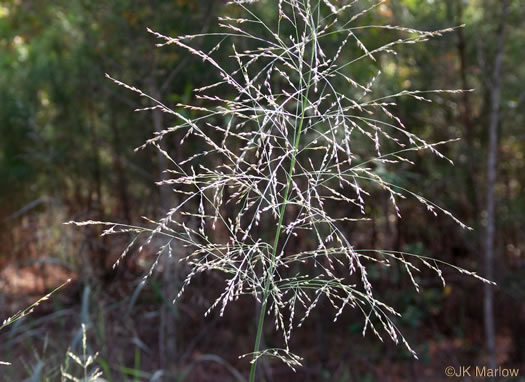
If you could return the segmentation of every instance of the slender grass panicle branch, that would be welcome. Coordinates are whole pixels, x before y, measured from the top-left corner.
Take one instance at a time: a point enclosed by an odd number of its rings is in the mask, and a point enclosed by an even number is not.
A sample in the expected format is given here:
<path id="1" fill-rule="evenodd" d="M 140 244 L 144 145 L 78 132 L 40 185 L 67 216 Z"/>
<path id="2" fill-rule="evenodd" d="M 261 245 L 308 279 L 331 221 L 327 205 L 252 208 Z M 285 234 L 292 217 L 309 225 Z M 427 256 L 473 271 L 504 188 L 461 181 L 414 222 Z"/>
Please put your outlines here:
<path id="1" fill-rule="evenodd" d="M 21 319 L 22 319 L 32 313 L 37 306 L 46 301 L 55 293 L 62 289 L 66 285 L 72 281 L 69 278 L 68 280 L 44 296 L 39 299 L 29 306 L 10 317 L 4 320 L 0 326 L 0 330 L 1 330 Z M 10 365 L 10 363 L 0 361 L 0 365 Z"/>
<path id="2" fill-rule="evenodd" d="M 174 109 L 138 89 L 108 76 L 113 82 L 151 100 L 154 105 L 140 111 L 158 109 L 177 120 L 177 124 L 157 133 L 138 150 L 153 145 L 169 160 L 171 177 L 157 184 L 171 186 L 180 201 L 158 221 L 148 220 L 150 227 L 90 221 L 75 224 L 105 224 L 104 235 L 131 232 L 137 235 L 116 263 L 136 245 L 139 252 L 157 237 L 165 239 L 146 278 L 152 273 L 161 256 L 171 256 L 173 243 L 179 242 L 190 249 L 182 259 L 190 268 L 180 291 L 179 297 L 197 274 L 212 271 L 222 272 L 226 279 L 225 288 L 208 310 L 218 309 L 222 316 L 228 304 L 243 295 L 252 295 L 261 304 L 249 381 L 254 381 L 257 361 L 263 355 L 278 357 L 293 368 L 301 365 L 301 359 L 290 351 L 289 342 L 293 329 L 300 326 L 323 297 L 335 308 L 334 322 L 347 307 L 361 311 L 364 318 L 363 336 L 368 329 L 382 340 L 385 334 L 417 356 L 395 324 L 396 310 L 376 297 L 366 269 L 372 263 L 386 267 L 399 262 L 419 292 L 415 275 L 422 266 L 432 270 L 445 283 L 440 266 L 445 264 L 437 259 L 386 250 L 356 248 L 347 234 L 348 228 L 372 217 L 367 214 L 367 204 L 374 203 L 371 192 L 381 192 L 388 197 L 396 213 L 400 217 L 399 199 L 413 197 L 434 215 L 445 214 L 466 229 L 470 229 L 447 210 L 419 195 L 388 180 L 377 168 L 410 162 L 410 152 L 426 150 L 440 159 L 450 160 L 439 151 L 439 146 L 450 141 L 430 143 L 415 134 L 391 111 L 402 96 L 428 102 L 434 93 L 459 93 L 459 90 L 405 90 L 389 95 L 376 95 L 382 72 L 377 70 L 364 81 L 353 72 L 354 66 L 370 63 L 370 68 L 379 68 L 382 58 L 394 55 L 399 46 L 424 42 L 454 29 L 426 31 L 389 25 L 361 25 L 363 18 L 384 2 L 319 0 L 278 0 L 263 2 L 235 0 L 229 4 L 238 8 L 237 17 L 220 17 L 221 32 L 187 36 L 169 37 L 148 29 L 159 41 L 159 47 L 172 45 L 185 50 L 208 64 L 217 74 L 219 81 L 195 90 L 196 105 L 178 104 Z M 180 136 L 180 148 L 189 138 L 206 148 L 181 161 L 174 160 L 158 143 L 173 132 Z M 280 349 L 261 349 L 264 322 L 267 315 L 272 315 L 276 330 L 282 332 L 284 347 Z M 384 31 L 387 36 L 400 36 L 382 45 L 368 49 L 361 37 L 371 29 Z M 315 243 L 305 249 L 293 249 L 289 240 L 306 233 Z M 204 38 L 218 41 L 216 46 L 207 51 L 192 47 L 193 41 Z M 266 20 L 263 4 L 275 3 L 275 18 Z M 219 62 L 216 52 L 224 48 L 233 62 Z M 214 232 L 220 225 L 228 240 L 214 241 Z M 474 273 L 455 267 L 458 271 L 488 282 Z"/>

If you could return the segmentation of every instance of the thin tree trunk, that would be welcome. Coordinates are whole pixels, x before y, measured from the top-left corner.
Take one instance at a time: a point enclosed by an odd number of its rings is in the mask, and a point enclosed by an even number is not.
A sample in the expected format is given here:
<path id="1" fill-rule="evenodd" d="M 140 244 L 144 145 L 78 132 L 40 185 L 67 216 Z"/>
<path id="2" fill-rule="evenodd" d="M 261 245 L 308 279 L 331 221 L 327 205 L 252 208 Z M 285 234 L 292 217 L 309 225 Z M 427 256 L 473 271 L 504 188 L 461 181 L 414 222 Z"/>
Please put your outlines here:
<path id="1" fill-rule="evenodd" d="M 99 138 L 97 130 L 97 123 L 95 106 L 90 102 L 88 105 L 89 117 L 88 124 L 91 135 L 91 145 L 94 169 L 93 167 L 93 173 L 95 185 L 95 192 L 96 202 L 94 208 L 96 215 L 96 219 L 104 221 L 104 211 L 102 185 L 102 173 L 99 145 Z M 97 271 L 103 278 L 107 277 L 106 261 L 107 257 L 107 237 L 105 236 L 100 240 L 94 240 L 94 252 L 97 256 Z"/>
<path id="2" fill-rule="evenodd" d="M 170 364 L 174 364 L 177 360 L 177 327 L 178 313 L 175 301 L 171 307 L 165 303 L 161 307 L 160 316 L 159 339 L 160 361 L 160 367 L 165 368 Z M 161 260 L 161 266 L 163 270 L 163 280 L 162 293 L 169 302 L 174 301 L 179 287 L 177 272 L 177 259 L 183 256 L 183 247 L 178 247 L 175 251 L 173 257 L 163 256 Z M 157 64 L 156 50 L 152 52 L 153 57 L 150 81 L 150 95 L 160 102 L 163 94 L 169 89 L 171 82 L 185 66 L 188 59 L 182 60 L 167 77 L 163 84 L 159 84 L 159 76 Z M 176 197 L 169 186 L 160 186 L 160 195 L 161 215 L 168 212 L 172 204 L 176 205 Z M 164 181 L 170 178 L 169 174 L 164 171 L 169 168 L 170 162 L 158 149 L 157 154 L 157 163 L 160 180 Z M 219 1 L 213 1 L 205 19 L 201 33 L 207 32 L 216 13 Z M 164 116 L 161 110 L 155 109 L 152 116 L 155 133 L 160 133 L 164 127 Z M 162 150 L 167 151 L 165 144 L 161 139 L 158 143 Z M 177 150 L 177 155 L 182 155 L 181 150 Z"/>
<path id="3" fill-rule="evenodd" d="M 167 368 L 176 361 L 177 353 L 177 348 L 176 315 L 177 311 L 175 305 L 171 306 L 167 305 L 174 299 L 177 288 L 176 271 L 175 258 L 164 255 L 160 262 L 163 273 L 163 278 L 161 291 L 169 302 L 165 301 L 161 307 L 160 312 L 159 339 L 160 368 Z M 170 204 L 172 197 L 170 188 L 164 185 L 160 185 L 160 214 L 165 214 L 170 208 Z M 168 159 L 157 149 L 157 163 L 160 180 L 163 181 L 169 179 L 169 175 L 165 172 L 169 167 Z M 152 114 L 154 129 L 155 133 L 160 133 L 163 128 L 163 112 L 158 109 L 154 109 Z M 161 102 L 161 93 L 157 85 L 155 76 L 156 72 L 155 65 L 152 74 L 150 93 L 152 97 Z M 162 141 L 158 143 L 161 149 L 167 152 L 167 149 Z"/>
<path id="4" fill-rule="evenodd" d="M 176 256 L 172 257 L 165 254 L 160 260 L 159 267 L 163 270 L 161 292 L 166 300 L 163 303 L 160 309 L 160 319 L 158 335 L 159 337 L 159 365 L 161 369 L 166 369 L 175 364 L 177 357 L 177 335 L 176 324 L 177 306 L 169 304 L 174 300 L 177 289 L 177 278 L 175 258 L 179 255 L 178 250 Z M 157 101 L 162 102 L 162 92 L 158 84 L 158 72 L 156 51 L 152 51 L 152 64 L 151 75 L 149 79 L 149 93 Z M 172 202 L 176 202 L 169 186 L 160 185 L 160 209 L 156 212 L 162 216 L 168 212 Z M 166 171 L 169 167 L 169 159 L 159 150 L 157 150 L 157 164 L 158 178 L 162 181 L 169 179 L 169 175 Z M 152 120 L 155 133 L 158 134 L 164 129 L 164 113 L 159 109 L 152 110 Z M 162 151 L 169 152 L 165 142 L 161 140 L 157 143 Z"/>
<path id="5" fill-rule="evenodd" d="M 113 137 L 113 162 L 114 168 L 117 174 L 117 185 L 120 201 L 121 211 L 125 220 L 128 224 L 132 224 L 131 217 L 131 210 L 130 201 L 128 193 L 128 181 L 125 169 L 122 162 L 121 141 L 120 131 L 113 113 L 111 113 L 110 122 L 110 127 Z"/>
<path id="6" fill-rule="evenodd" d="M 169 175 L 165 172 L 169 167 L 168 159 L 157 149 L 157 166 L 160 180 L 163 181 L 169 179 Z M 163 214 L 167 212 L 170 208 L 170 202 L 171 192 L 169 187 L 162 185 L 160 188 L 160 201 L 161 209 L 160 213 Z M 152 111 L 153 124 L 155 133 L 160 133 L 163 129 L 164 120 L 162 110 L 156 109 Z M 161 98 L 161 93 L 156 83 L 155 72 L 155 68 L 152 75 L 150 93 L 152 97 L 159 101 Z M 158 143 L 162 150 L 166 151 L 165 144 L 161 141 Z"/>
<path id="7" fill-rule="evenodd" d="M 475 127 L 472 115 L 472 110 L 470 98 L 470 94 L 467 90 L 462 93 L 462 98 L 461 118 L 466 131 L 465 138 L 465 142 L 468 148 L 467 153 L 467 173 L 466 177 L 467 183 L 467 191 L 469 196 L 471 209 L 471 216 L 477 217 L 479 213 L 479 203 L 477 189 L 475 183 L 474 174 L 476 174 L 476 161 L 474 157 L 475 152 L 469 148 L 473 148 L 474 127 Z M 460 62 L 460 67 L 461 89 L 468 90 L 470 88 L 467 76 L 468 67 L 466 51 L 466 42 L 464 34 L 464 28 L 456 28 L 457 38 L 457 49 Z M 456 16 L 458 26 L 463 24 L 463 0 L 456 0 Z"/>
<path id="8" fill-rule="evenodd" d="M 498 127 L 500 116 L 501 76 L 501 72 L 505 39 L 505 25 L 509 4 L 509 0 L 503 0 L 502 5 L 501 23 L 497 38 L 497 42 L 495 60 L 491 82 L 489 80 L 491 105 L 489 132 L 489 141 L 487 171 L 487 194 L 486 207 L 487 213 L 485 267 L 486 277 L 491 280 L 495 279 L 493 270 L 495 253 L 494 248 L 495 224 L 495 201 L 494 190 L 496 181 L 498 141 Z M 493 289 L 489 284 L 485 284 L 484 303 L 484 315 L 486 342 L 490 368 L 496 368 L 496 350 L 495 337 L 494 304 L 494 293 Z"/>

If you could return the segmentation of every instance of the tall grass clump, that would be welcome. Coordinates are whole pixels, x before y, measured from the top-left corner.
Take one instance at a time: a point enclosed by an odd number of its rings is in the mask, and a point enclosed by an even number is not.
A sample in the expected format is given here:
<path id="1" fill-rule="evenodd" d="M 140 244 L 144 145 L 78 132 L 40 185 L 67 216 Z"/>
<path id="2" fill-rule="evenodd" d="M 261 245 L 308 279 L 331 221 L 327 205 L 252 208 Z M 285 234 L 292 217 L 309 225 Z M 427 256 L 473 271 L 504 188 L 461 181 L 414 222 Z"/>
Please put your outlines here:
<path id="1" fill-rule="evenodd" d="M 158 133 L 138 149 L 153 145 L 171 162 L 170 178 L 157 183 L 172 186 L 177 202 L 159 221 L 149 220 L 149 227 L 91 221 L 74 224 L 106 224 L 105 234 L 132 232 L 136 236 L 117 262 L 136 244 L 139 252 L 158 238 L 164 239 L 146 279 L 153 271 L 161 256 L 171 256 L 177 242 L 186 247 L 180 260 L 190 269 L 180 289 L 179 297 L 197 274 L 210 271 L 221 272 L 226 279 L 224 288 L 206 314 L 217 308 L 222 316 L 228 304 L 243 295 L 252 295 L 260 304 L 250 377 L 254 381 L 257 361 L 263 355 L 278 357 L 292 367 L 300 366 L 300 357 L 290 351 L 289 342 L 293 329 L 300 326 L 323 297 L 335 308 L 334 322 L 346 307 L 362 311 L 364 323 L 363 334 L 369 329 L 382 340 L 383 333 L 416 355 L 395 324 L 396 310 L 377 298 L 367 275 L 367 268 L 372 264 L 388 267 L 397 262 L 406 271 L 417 292 L 419 288 L 415 275 L 423 266 L 431 270 L 445 283 L 438 259 L 387 250 L 356 248 L 348 234 L 351 227 L 371 218 L 366 209 L 378 194 L 388 197 L 397 215 L 401 216 L 398 200 L 413 197 L 434 215 L 446 214 L 464 229 L 470 229 L 445 209 L 417 194 L 388 180 L 384 172 L 376 171 L 380 166 L 394 169 L 397 163 L 410 163 L 410 152 L 426 150 L 440 159 L 448 160 L 437 148 L 445 142 L 430 143 L 413 133 L 392 111 L 399 97 L 412 97 L 426 102 L 429 93 L 457 93 L 457 90 L 406 90 L 387 95 L 376 95 L 381 78 L 380 58 L 395 54 L 399 46 L 423 42 L 450 30 L 425 31 L 389 25 L 362 25 L 362 21 L 382 3 L 356 0 L 285 0 L 259 1 L 237 0 L 230 3 L 237 17 L 220 17 L 221 32 L 173 37 L 147 30 L 160 40 L 159 47 L 171 45 L 185 50 L 208 64 L 219 78 L 217 82 L 195 90 L 196 105 L 179 104 L 172 108 L 138 89 L 110 77 L 115 83 L 151 100 L 154 106 L 142 110 L 157 109 L 177 119 L 177 124 Z M 173 158 L 159 143 L 171 133 L 180 138 L 180 150 L 188 139 L 204 148 L 179 161 Z M 283 347 L 279 349 L 261 349 L 265 316 L 271 316 L 275 329 L 282 333 Z M 391 41 L 372 47 L 365 46 L 360 37 L 371 29 L 382 31 L 386 37 L 396 36 Z M 218 42 L 213 48 L 197 48 L 200 38 Z M 307 235 L 309 243 L 297 248 L 292 247 L 291 241 Z M 220 62 L 216 55 L 219 50 L 226 51 L 227 62 Z M 218 226 L 228 239 L 215 240 Z M 455 268 L 461 272 L 486 281 L 474 273 Z M 361 67 L 359 76 L 352 70 Z M 363 67 L 369 75 L 363 76 Z"/>

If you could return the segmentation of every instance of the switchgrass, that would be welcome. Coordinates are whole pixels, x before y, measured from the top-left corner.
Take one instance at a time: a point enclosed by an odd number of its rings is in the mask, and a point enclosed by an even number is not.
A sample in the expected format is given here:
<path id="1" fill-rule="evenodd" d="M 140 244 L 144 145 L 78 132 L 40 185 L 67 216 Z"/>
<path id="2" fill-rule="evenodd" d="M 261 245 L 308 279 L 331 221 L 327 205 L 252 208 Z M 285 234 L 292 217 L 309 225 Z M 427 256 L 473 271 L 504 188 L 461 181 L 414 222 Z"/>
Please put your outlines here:
<path id="1" fill-rule="evenodd" d="M 395 168 L 398 163 L 411 164 L 410 152 L 428 151 L 439 159 L 451 161 L 439 151 L 439 146 L 450 141 L 431 143 L 412 132 L 392 111 L 402 96 L 428 102 L 435 93 L 457 93 L 461 90 L 404 90 L 387 95 L 377 94 L 382 72 L 377 71 L 364 80 L 353 72 L 353 67 L 379 67 L 383 57 L 394 55 L 399 46 L 424 42 L 454 29 L 427 31 L 389 25 L 363 25 L 363 20 L 384 2 L 319 0 L 281 0 L 262 2 L 236 0 L 229 4 L 238 8 L 235 17 L 220 17 L 221 32 L 187 36 L 171 37 L 149 30 L 160 42 L 159 47 L 171 45 L 184 49 L 208 64 L 220 80 L 194 91 L 199 105 L 180 104 L 172 108 L 138 89 L 108 76 L 113 82 L 153 101 L 153 106 L 140 111 L 157 109 L 177 119 L 177 124 L 158 133 L 138 149 L 153 146 L 170 161 L 169 178 L 158 185 L 172 187 L 178 202 L 158 221 L 148 219 L 149 227 L 94 221 L 77 222 L 76 225 L 101 224 L 108 226 L 103 235 L 132 232 L 136 235 L 115 265 L 136 245 L 139 253 L 157 237 L 164 240 L 146 277 L 151 275 L 162 256 L 179 255 L 189 270 L 180 290 L 179 297 L 198 274 L 211 271 L 221 272 L 226 277 L 226 285 L 206 314 L 215 309 L 222 315 L 229 303 L 244 295 L 252 295 L 260 304 L 255 343 L 251 358 L 250 382 L 254 380 L 257 361 L 262 356 L 277 357 L 293 368 L 301 365 L 301 358 L 290 351 L 289 342 L 294 329 L 301 326 L 323 297 L 335 308 L 334 322 L 348 306 L 363 313 L 363 335 L 370 329 L 381 341 L 385 335 L 396 343 L 402 343 L 415 358 L 416 354 L 395 324 L 396 310 L 376 297 L 366 272 L 370 263 L 388 267 L 397 262 L 404 269 L 418 292 L 420 287 L 415 276 L 423 266 L 435 272 L 445 286 L 441 267 L 448 264 L 435 258 L 388 250 L 355 248 L 348 233 L 351 227 L 373 218 L 367 211 L 377 195 L 385 195 L 400 219 L 399 200 L 409 197 L 416 200 L 433 215 L 445 214 L 463 229 L 470 229 L 446 209 L 418 194 L 388 180 L 379 167 Z M 190 138 L 205 148 L 178 162 L 158 144 L 169 134 L 177 134 L 181 148 Z M 283 347 L 276 349 L 261 349 L 265 317 L 272 315 L 275 329 L 282 333 Z M 369 49 L 360 36 L 372 29 L 403 36 Z M 211 50 L 193 48 L 197 39 L 211 39 L 218 42 Z M 296 248 L 291 245 L 292 239 L 309 237 L 309 245 Z M 231 62 L 220 62 L 215 57 L 218 50 L 227 51 Z M 458 271 L 489 283 L 474 272 L 454 267 Z M 214 240 L 218 226 L 227 236 L 227 240 Z M 187 248 L 183 257 L 173 248 L 177 242 Z M 268 18 L 268 7 L 275 7 L 275 18 Z"/>

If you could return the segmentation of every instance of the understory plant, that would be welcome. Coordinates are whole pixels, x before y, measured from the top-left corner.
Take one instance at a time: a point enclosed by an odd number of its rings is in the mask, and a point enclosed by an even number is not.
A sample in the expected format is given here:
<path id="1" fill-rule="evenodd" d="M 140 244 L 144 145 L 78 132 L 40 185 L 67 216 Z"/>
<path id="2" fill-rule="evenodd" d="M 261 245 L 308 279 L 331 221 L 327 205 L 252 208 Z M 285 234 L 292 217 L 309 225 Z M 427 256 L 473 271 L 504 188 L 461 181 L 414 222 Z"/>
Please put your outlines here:
<path id="1" fill-rule="evenodd" d="M 81 326 L 82 333 L 81 344 L 82 350 L 82 354 L 76 354 L 70 349 L 68 349 L 64 363 L 60 368 L 61 381 L 64 382 L 68 381 L 79 382 L 93 382 L 100 381 L 103 374 L 97 367 L 94 367 L 98 354 L 98 353 L 92 355 L 88 354 L 86 326 L 83 322 Z M 75 376 L 71 369 L 75 368 L 80 369 L 80 377 Z"/>
<path id="2" fill-rule="evenodd" d="M 50 297 L 61 289 L 67 284 L 71 282 L 71 279 L 69 279 L 59 286 L 54 289 L 50 292 L 36 301 L 32 304 L 13 315 L 4 320 L 0 326 L 0 331 L 31 314 L 34 310 L 36 308 L 41 304 L 50 299 Z M 11 365 L 10 363 L 6 362 L 0 361 L 0 365 Z"/>
<path id="3" fill-rule="evenodd" d="M 263 355 L 277 357 L 293 368 L 300 365 L 301 358 L 290 351 L 289 342 L 294 328 L 300 327 L 322 298 L 334 307 L 334 321 L 349 307 L 363 313 L 363 335 L 369 329 L 382 340 L 384 334 L 416 355 L 395 323 L 396 310 L 376 297 L 366 271 L 370 265 L 388 267 L 395 263 L 405 270 L 418 292 L 417 274 L 422 266 L 431 269 L 445 283 L 440 267 L 445 264 L 440 259 L 384 249 L 357 248 L 348 232 L 372 217 L 367 207 L 379 203 L 377 197 L 388 197 L 397 216 L 401 217 L 398 201 L 407 197 L 417 199 L 432 215 L 445 214 L 462 228 L 470 230 L 450 212 L 424 197 L 394 183 L 388 175 L 398 164 L 411 164 L 410 153 L 425 150 L 440 160 L 448 160 L 437 147 L 445 142 L 431 143 L 412 132 L 393 112 L 399 97 L 413 97 L 424 102 L 433 93 L 456 93 L 460 90 L 404 90 L 390 94 L 381 94 L 381 63 L 403 45 L 423 42 L 450 30 L 425 31 L 389 25 L 366 25 L 362 22 L 383 3 L 363 0 L 305 0 L 241 1 L 230 2 L 234 16 L 219 17 L 220 32 L 171 37 L 147 29 L 160 40 L 158 47 L 171 45 L 185 50 L 205 62 L 217 75 L 218 81 L 194 90 L 196 104 L 181 104 L 171 107 L 136 88 L 108 76 L 114 82 L 152 101 L 154 105 L 141 110 L 160 110 L 178 121 L 158 133 L 138 149 L 153 146 L 170 161 L 169 176 L 157 184 L 173 188 L 175 204 L 160 220 L 149 220 L 147 227 L 96 221 L 79 222 L 74 224 L 105 224 L 104 234 L 133 233 L 135 237 L 116 264 L 136 245 L 139 252 L 162 239 L 147 279 L 163 256 L 178 256 L 188 270 L 179 293 L 180 297 L 196 275 L 213 270 L 224 274 L 225 286 L 207 312 L 217 309 L 222 315 L 228 304 L 243 295 L 252 295 L 260 305 L 254 348 L 251 357 L 250 381 L 254 381 L 257 362 Z M 270 315 L 276 330 L 282 332 L 283 348 L 261 348 L 264 321 Z M 189 141 L 202 149 L 178 161 L 161 142 L 170 134 L 178 138 L 178 151 Z M 371 30 L 380 31 L 377 46 L 366 47 L 361 37 Z M 217 41 L 212 47 L 202 48 L 201 39 Z M 455 267 L 458 271 L 488 282 L 474 273 Z"/>

